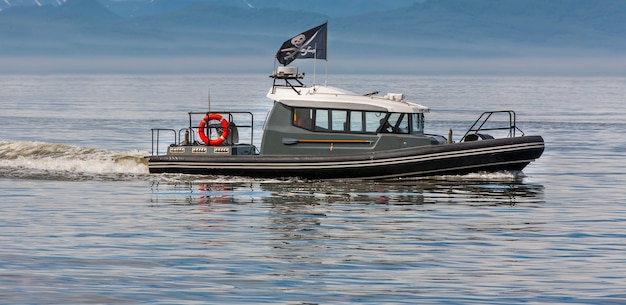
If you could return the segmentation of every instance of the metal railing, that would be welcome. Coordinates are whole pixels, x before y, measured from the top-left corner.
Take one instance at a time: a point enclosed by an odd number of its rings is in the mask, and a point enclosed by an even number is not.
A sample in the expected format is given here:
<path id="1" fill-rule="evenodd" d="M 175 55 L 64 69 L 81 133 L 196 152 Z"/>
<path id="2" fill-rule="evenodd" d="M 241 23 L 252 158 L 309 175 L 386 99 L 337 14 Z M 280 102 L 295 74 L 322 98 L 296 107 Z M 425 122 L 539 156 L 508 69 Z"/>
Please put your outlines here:
<path id="1" fill-rule="evenodd" d="M 173 135 L 174 141 L 169 143 L 178 143 L 177 135 L 176 130 L 172 129 L 158 128 L 153 128 L 151 129 L 152 135 L 152 140 L 151 155 L 159 155 L 159 147 L 161 139 L 161 132 L 167 132 L 171 131 Z"/>
<path id="2" fill-rule="evenodd" d="M 484 131 L 491 131 L 508 130 L 508 137 L 516 137 L 516 131 L 522 132 L 522 136 L 524 136 L 524 132 L 516 126 L 516 115 L 514 111 L 510 110 L 504 110 L 502 111 L 490 111 L 482 113 L 476 121 L 472 125 L 464 135 L 461 139 L 461 141 L 468 141 L 477 140 L 479 137 L 483 139 L 494 138 L 490 136 L 479 133 L 479 132 Z M 499 114 L 508 115 L 508 126 L 501 126 L 495 127 L 492 125 L 487 125 L 487 122 L 495 115 Z M 497 122 L 499 123 L 506 124 L 506 120 L 505 122 Z"/>
<path id="3" fill-rule="evenodd" d="M 244 111 L 211 111 L 210 113 L 219 114 L 225 117 L 230 124 L 235 123 L 235 115 L 241 119 L 243 119 L 239 116 L 247 116 L 242 120 L 237 122 L 236 127 L 238 129 L 249 129 L 250 131 L 249 143 L 252 144 L 254 137 L 254 118 L 252 112 Z M 199 126 L 193 126 L 202 120 L 201 116 L 208 115 L 209 112 L 188 112 L 189 118 L 189 130 L 191 131 L 192 139 L 192 143 L 197 141 L 196 136 Z M 207 124 L 206 129 L 208 138 L 213 138 L 213 134 L 217 129 L 222 127 L 221 124 Z M 233 143 L 233 135 L 232 131 L 229 135 L 227 140 L 231 143 Z M 241 121 L 245 121 L 241 125 Z"/>
<path id="4" fill-rule="evenodd" d="M 197 145 L 204 145 L 197 136 L 199 127 L 196 124 L 202 120 L 202 116 L 210 114 L 207 112 L 188 112 L 189 120 L 189 126 L 178 130 L 166 128 L 152 128 L 152 147 L 151 155 L 160 155 L 159 149 L 163 141 L 163 133 L 173 133 L 173 138 L 167 138 L 174 141 L 168 141 L 166 146 Z M 243 117 L 243 124 L 230 125 L 238 129 L 249 129 L 249 143 L 252 144 L 254 137 L 254 121 L 252 112 L 240 111 L 212 111 L 209 113 L 216 113 L 225 117 L 230 124 L 234 124 L 235 117 Z M 222 128 L 222 124 L 208 124 L 205 128 L 208 138 L 212 138 L 217 129 Z M 236 135 L 231 129 L 231 133 L 228 135 L 227 142 L 233 144 L 237 140 L 239 134 Z"/>

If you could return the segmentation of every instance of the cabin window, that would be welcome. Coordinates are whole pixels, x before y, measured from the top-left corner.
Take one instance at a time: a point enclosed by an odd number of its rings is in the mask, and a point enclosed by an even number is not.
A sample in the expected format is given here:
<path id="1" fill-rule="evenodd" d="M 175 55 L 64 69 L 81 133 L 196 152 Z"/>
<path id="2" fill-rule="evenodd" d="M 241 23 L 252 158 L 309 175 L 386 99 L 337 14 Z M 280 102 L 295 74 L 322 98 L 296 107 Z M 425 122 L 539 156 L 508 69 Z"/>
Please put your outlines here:
<path id="1" fill-rule="evenodd" d="M 353 133 L 361 133 L 365 132 L 365 127 L 364 112 L 358 111 L 351 111 L 350 114 L 350 126 L 349 131 Z"/>
<path id="2" fill-rule="evenodd" d="M 309 130 L 312 130 L 312 116 L 313 110 L 310 108 L 294 108 L 293 111 L 293 125 L 299 127 Z"/>
<path id="3" fill-rule="evenodd" d="M 393 127 L 394 125 L 394 131 L 395 133 L 399 133 L 408 134 L 409 132 L 409 115 L 404 113 L 393 113 L 389 116 L 389 120 Z"/>
<path id="4" fill-rule="evenodd" d="M 386 117 L 385 113 L 381 112 L 365 112 L 365 116 L 366 128 L 365 132 L 376 133 L 379 129 L 382 123 L 383 124 L 384 124 Z"/>
<path id="5" fill-rule="evenodd" d="M 343 110 L 332 110 L 330 119 L 332 130 L 333 131 L 345 132 L 346 131 L 347 123 L 347 111 Z"/>
<path id="6" fill-rule="evenodd" d="M 330 113 L 328 110 L 324 109 L 316 109 L 315 112 L 315 131 L 328 131 L 330 128 L 329 124 L 330 120 L 329 117 Z"/>
<path id="7" fill-rule="evenodd" d="M 409 115 L 404 113 L 390 113 L 386 119 L 387 120 L 381 120 L 381 124 L 379 132 L 384 133 L 394 133 L 409 134 Z"/>
<path id="8" fill-rule="evenodd" d="M 421 113 L 414 113 L 410 115 L 411 117 L 411 133 L 414 134 L 423 134 L 424 130 L 424 115 Z"/>

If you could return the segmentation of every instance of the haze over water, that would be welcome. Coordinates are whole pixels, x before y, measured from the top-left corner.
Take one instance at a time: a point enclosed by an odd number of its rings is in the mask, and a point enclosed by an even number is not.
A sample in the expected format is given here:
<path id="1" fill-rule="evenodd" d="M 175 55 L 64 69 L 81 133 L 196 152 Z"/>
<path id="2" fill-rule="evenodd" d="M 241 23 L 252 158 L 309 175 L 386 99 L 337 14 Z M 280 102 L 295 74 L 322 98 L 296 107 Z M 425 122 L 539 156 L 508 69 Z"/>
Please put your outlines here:
<path id="1" fill-rule="evenodd" d="M 254 179 L 235 177 L 148 174 L 143 158 L 151 149 L 150 127 L 182 128 L 187 125 L 187 111 L 206 111 L 209 89 L 212 109 L 250 110 L 255 116 L 255 144 L 259 146 L 264 117 L 273 102 L 265 98 L 271 80 L 263 74 L 117 75 L 0 75 L 0 303 L 13 304 L 155 303 L 160 304 L 269 304 L 546 303 L 626 303 L 625 218 L 626 152 L 625 122 L 626 78 L 614 77 L 518 77 L 329 75 L 329 84 L 359 92 L 400 92 L 432 109 L 426 117 L 426 133 L 446 134 L 451 127 L 456 141 L 483 110 L 516 110 L 518 126 L 527 134 L 541 134 L 546 140 L 546 153 L 519 175 L 504 173 L 380 181 L 305 181 L 297 179 Z M 325 81 L 318 73 L 317 84 Z"/>

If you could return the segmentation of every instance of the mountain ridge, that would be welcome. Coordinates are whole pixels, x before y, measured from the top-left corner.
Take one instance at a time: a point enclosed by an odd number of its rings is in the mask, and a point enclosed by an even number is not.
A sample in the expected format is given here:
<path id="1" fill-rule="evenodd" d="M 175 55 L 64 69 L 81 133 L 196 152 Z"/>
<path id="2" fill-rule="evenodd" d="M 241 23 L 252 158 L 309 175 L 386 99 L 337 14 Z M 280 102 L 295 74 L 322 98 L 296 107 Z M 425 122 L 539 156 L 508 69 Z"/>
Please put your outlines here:
<path id="1" fill-rule="evenodd" d="M 224 5 L 224 1 L 209 2 L 185 1 L 186 5 L 154 13 L 132 17 L 119 15 L 107 8 L 106 0 L 69 0 L 60 6 L 46 5 L 39 7 L 13 7 L 0 11 L 0 54 L 6 57 L 41 56 L 108 56 L 143 57 L 184 56 L 201 57 L 244 56 L 270 58 L 283 41 L 309 28 L 328 21 L 331 57 L 340 59 L 393 58 L 421 59 L 448 58 L 457 59 L 551 57 L 620 56 L 626 48 L 626 25 L 621 20 L 621 16 L 626 16 L 626 3 L 604 0 L 591 1 L 579 0 L 528 0 L 523 2 L 512 0 L 429 0 L 416 2 L 407 7 L 334 17 L 316 12 L 296 11 L 273 7 L 254 8 L 240 5 Z"/>

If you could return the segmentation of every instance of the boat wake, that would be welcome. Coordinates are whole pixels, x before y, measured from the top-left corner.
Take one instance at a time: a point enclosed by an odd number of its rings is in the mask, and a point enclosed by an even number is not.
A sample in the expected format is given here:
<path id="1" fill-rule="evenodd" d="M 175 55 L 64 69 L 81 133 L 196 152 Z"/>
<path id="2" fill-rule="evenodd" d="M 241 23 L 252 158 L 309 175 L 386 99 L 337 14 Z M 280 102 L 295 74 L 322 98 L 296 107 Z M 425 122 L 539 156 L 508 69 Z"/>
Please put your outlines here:
<path id="1" fill-rule="evenodd" d="M 134 180 L 148 175 L 148 168 L 144 157 L 149 153 L 140 151 L 110 151 L 69 145 L 30 141 L 0 141 L 0 178 L 36 179 L 51 180 L 105 180 L 109 181 L 122 180 Z"/>
<path id="2" fill-rule="evenodd" d="M 149 175 L 146 159 L 143 157 L 149 154 L 143 151 L 111 151 L 70 145 L 31 141 L 0 141 L 0 178 L 73 181 L 82 181 L 86 180 L 107 181 L 154 180 L 156 175 Z M 294 178 L 276 179 L 257 179 L 242 177 L 205 176 L 178 174 L 161 174 L 156 180 L 162 182 L 178 183 L 182 182 L 191 183 L 225 183 L 254 182 L 275 183 L 296 182 L 300 180 Z M 450 176 L 438 177 L 443 180 L 458 182 L 462 180 L 513 180 L 520 179 L 520 175 L 506 172 L 498 173 L 480 173 L 458 176 Z M 420 180 L 434 179 L 433 177 L 413 178 Z M 396 182 L 408 181 L 412 179 L 401 179 Z"/>

